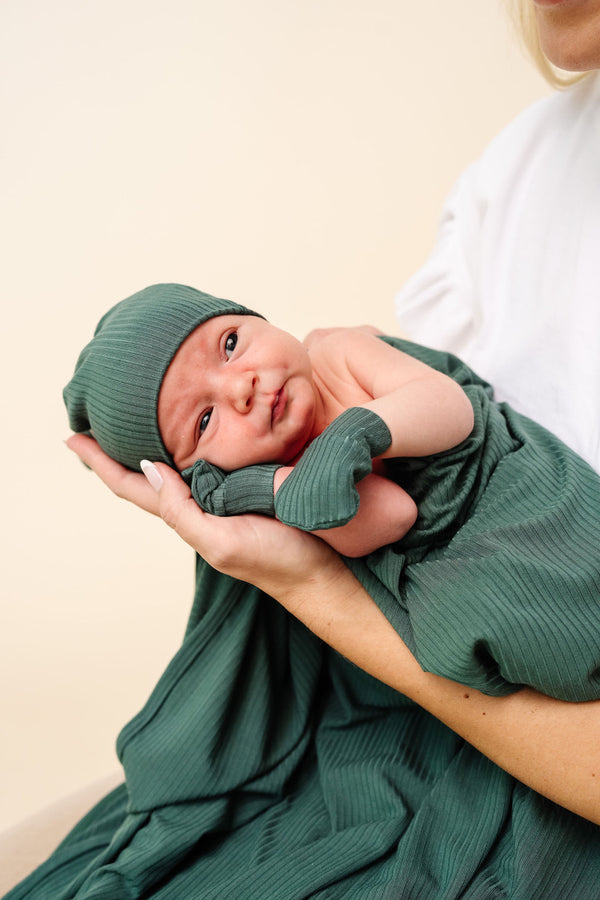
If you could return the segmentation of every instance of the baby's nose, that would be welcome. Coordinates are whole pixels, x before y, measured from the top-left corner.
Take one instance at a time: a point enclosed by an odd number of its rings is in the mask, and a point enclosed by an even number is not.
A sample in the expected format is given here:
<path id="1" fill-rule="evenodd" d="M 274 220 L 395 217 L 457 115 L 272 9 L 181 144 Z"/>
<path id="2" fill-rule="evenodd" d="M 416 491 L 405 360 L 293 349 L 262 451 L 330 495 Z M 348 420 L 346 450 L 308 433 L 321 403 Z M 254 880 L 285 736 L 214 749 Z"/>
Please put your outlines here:
<path id="1" fill-rule="evenodd" d="M 251 410 L 258 380 L 257 374 L 251 372 L 241 372 L 231 376 L 229 380 L 230 396 L 231 401 L 238 412 L 245 413 Z"/>

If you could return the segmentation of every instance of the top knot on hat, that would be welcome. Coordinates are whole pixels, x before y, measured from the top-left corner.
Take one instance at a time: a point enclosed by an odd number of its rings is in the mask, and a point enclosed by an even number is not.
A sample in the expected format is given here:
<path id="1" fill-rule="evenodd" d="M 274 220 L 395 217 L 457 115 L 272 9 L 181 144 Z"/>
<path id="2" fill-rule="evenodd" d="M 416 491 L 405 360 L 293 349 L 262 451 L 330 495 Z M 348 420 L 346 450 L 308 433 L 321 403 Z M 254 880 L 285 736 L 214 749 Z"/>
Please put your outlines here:
<path id="1" fill-rule="evenodd" d="M 114 459 L 131 469 L 139 471 L 139 461 L 144 458 L 175 465 L 161 438 L 157 416 L 158 395 L 166 370 L 182 342 L 203 322 L 220 315 L 260 315 L 230 300 L 215 297 L 184 285 L 174 284 L 157 284 L 148 287 L 115 305 L 101 319 L 90 342 L 82 351 L 77 362 L 74 375 L 63 391 L 71 428 L 76 432 L 91 432 L 102 448 Z"/>

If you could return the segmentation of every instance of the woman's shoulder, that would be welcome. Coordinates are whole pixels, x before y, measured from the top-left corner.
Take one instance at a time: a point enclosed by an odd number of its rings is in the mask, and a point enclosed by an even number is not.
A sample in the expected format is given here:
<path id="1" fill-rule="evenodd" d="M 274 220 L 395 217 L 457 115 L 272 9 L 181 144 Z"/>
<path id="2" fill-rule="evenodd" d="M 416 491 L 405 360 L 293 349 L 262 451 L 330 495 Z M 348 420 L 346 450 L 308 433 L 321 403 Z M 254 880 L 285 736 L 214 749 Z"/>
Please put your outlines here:
<path id="1" fill-rule="evenodd" d="M 475 172 L 480 181 L 490 183 L 499 182 L 503 183 L 519 176 L 528 165 L 541 158 L 570 151 L 573 144 L 581 141 L 584 135 L 595 132 L 600 143 L 600 74 L 592 74 L 570 88 L 562 91 L 557 91 L 536 101 L 522 111 L 491 140 L 475 165 Z"/>

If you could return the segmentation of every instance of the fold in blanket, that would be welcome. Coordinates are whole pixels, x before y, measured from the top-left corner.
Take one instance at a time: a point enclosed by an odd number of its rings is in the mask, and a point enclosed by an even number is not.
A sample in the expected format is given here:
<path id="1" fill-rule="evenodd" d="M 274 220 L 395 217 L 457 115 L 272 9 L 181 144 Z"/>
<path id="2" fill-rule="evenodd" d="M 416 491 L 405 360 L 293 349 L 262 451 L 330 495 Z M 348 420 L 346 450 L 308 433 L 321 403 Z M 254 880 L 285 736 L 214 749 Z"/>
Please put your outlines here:
<path id="1" fill-rule="evenodd" d="M 396 898 L 597 898 L 600 879 L 600 830 L 538 796 L 503 772 L 410 701 L 365 674 L 324 645 L 265 594 L 217 573 L 198 559 L 195 600 L 184 642 L 141 712 L 123 729 L 117 744 L 127 783 L 105 798 L 76 827 L 49 860 L 7 897 L 26 898 L 129 900 L 133 898 Z M 526 684 L 568 701 L 599 698 L 600 582 L 598 567 L 600 478 L 563 445 L 532 422 L 493 402 L 491 389 L 456 358 L 394 339 L 387 340 L 459 380 L 472 400 L 476 419 L 474 434 L 455 450 L 424 460 L 390 460 L 387 472 L 414 495 L 420 510 L 416 526 L 402 542 L 348 563 L 425 668 L 493 694 L 503 695 Z"/>

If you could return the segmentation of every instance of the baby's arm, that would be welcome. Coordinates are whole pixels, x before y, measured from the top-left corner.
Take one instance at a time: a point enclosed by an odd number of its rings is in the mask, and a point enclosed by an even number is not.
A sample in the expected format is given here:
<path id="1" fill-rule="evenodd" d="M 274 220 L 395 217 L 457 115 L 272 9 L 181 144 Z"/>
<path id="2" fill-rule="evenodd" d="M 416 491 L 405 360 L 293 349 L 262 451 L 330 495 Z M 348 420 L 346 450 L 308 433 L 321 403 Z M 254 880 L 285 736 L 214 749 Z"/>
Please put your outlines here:
<path id="1" fill-rule="evenodd" d="M 398 485 L 387 478 L 372 473 L 368 475 L 356 485 L 360 500 L 360 504 L 356 516 L 344 525 L 337 527 L 311 532 L 321 538 L 339 553 L 351 557 L 358 557 L 366 555 L 383 546 L 400 540 L 412 528 L 417 516 L 417 506 L 407 492 Z M 281 485 L 292 472 L 293 467 L 281 467 L 275 472 L 274 489 L 275 495 Z"/>
<path id="2" fill-rule="evenodd" d="M 275 496 L 288 477 L 294 473 L 295 467 L 270 464 L 251 466 L 228 473 L 200 459 L 182 475 L 190 485 L 194 499 L 205 512 L 220 516 L 238 515 L 247 512 L 255 512 L 277 517 L 285 523 L 310 531 L 321 538 L 341 554 L 353 557 L 363 556 L 382 546 L 400 540 L 414 524 L 418 510 L 411 497 L 398 485 L 386 478 L 372 473 L 367 474 L 352 490 L 356 498 L 354 507 L 350 513 L 342 517 L 343 523 L 335 526 L 318 524 L 331 515 L 340 522 L 337 500 L 326 504 L 326 512 L 319 503 L 309 502 L 309 514 L 311 522 L 290 521 L 278 511 Z M 309 497 L 314 486 L 309 472 L 295 489 Z M 302 503 L 299 509 L 294 504 L 291 511 L 302 518 Z"/>
<path id="3" fill-rule="evenodd" d="M 337 389 L 341 397 L 346 393 L 352 398 L 352 404 L 366 408 L 377 414 L 386 423 L 391 435 L 391 444 L 380 456 L 385 457 L 421 457 L 445 451 L 458 445 L 470 435 L 474 422 L 471 402 L 459 384 L 422 362 L 373 336 L 357 331 L 348 331 L 334 338 L 324 338 L 315 348 L 311 355 L 314 369 L 324 382 L 342 385 Z"/>

